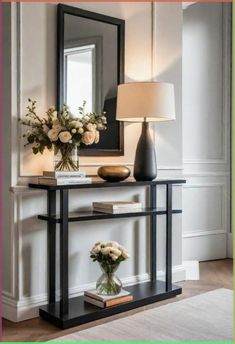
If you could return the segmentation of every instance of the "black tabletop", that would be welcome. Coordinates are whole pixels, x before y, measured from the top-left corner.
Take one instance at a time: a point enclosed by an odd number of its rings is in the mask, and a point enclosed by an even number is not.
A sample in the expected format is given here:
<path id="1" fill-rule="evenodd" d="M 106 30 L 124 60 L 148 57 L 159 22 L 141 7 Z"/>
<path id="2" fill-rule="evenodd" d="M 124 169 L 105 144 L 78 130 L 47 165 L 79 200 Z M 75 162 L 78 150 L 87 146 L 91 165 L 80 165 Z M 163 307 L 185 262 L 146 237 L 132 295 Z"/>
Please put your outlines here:
<path id="1" fill-rule="evenodd" d="M 100 180 L 95 180 L 91 182 L 93 183 L 81 184 L 57 185 L 48 185 L 32 183 L 29 184 L 29 187 L 32 188 L 47 190 L 53 190 L 74 189 L 83 189 L 94 188 L 115 187 L 124 187 L 145 186 L 157 185 L 176 184 L 181 184 L 186 183 L 185 179 L 176 178 L 168 179 L 156 179 L 152 181 L 136 181 L 130 178 L 126 180 L 121 182 L 108 182 Z"/>

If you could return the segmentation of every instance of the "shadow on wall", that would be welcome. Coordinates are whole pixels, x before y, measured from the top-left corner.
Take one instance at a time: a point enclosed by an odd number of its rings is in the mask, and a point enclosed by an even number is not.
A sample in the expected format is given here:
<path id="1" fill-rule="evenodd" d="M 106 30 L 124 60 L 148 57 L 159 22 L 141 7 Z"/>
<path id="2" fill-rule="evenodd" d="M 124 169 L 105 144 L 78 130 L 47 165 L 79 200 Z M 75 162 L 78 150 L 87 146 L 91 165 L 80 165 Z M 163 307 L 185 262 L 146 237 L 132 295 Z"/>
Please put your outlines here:
<path id="1" fill-rule="evenodd" d="M 23 274 L 22 283 L 22 295 L 25 297 L 30 296 L 32 295 L 31 284 L 31 280 L 30 275 L 31 277 L 32 261 L 32 249 L 30 245 L 28 244 L 24 246 L 22 250 L 22 276 Z"/>

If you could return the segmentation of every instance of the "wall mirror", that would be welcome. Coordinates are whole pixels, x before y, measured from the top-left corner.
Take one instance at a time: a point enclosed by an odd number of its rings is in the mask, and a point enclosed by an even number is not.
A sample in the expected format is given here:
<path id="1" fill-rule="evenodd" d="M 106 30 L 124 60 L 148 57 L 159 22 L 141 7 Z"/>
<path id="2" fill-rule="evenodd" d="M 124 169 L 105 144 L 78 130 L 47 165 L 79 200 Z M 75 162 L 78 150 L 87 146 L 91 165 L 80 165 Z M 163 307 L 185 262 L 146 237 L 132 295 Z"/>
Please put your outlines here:
<path id="1" fill-rule="evenodd" d="M 86 111 L 106 111 L 107 115 L 108 129 L 101 133 L 100 143 L 94 145 L 81 147 L 81 155 L 100 156 L 119 156 L 124 154 L 123 123 L 116 121 L 116 105 L 117 85 L 124 82 L 124 38 L 125 22 L 120 19 L 99 14 L 79 9 L 75 7 L 59 4 L 58 7 L 57 29 L 58 37 L 58 63 L 57 86 L 57 105 L 60 110 L 64 103 L 68 105 L 74 116 L 78 116 L 78 107 L 86 100 Z"/>

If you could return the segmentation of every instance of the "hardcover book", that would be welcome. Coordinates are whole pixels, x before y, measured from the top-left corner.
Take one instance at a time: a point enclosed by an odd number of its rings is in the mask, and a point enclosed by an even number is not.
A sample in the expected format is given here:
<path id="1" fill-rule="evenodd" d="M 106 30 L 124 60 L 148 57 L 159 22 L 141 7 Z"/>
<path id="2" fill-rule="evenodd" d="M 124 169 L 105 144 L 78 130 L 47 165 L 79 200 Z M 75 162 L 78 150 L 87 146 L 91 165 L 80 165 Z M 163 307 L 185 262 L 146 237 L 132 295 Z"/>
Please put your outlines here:
<path id="1" fill-rule="evenodd" d="M 126 208 L 134 209 L 138 209 L 142 207 L 141 203 L 139 202 L 133 202 L 129 201 L 129 202 L 118 201 L 114 201 L 112 202 L 93 202 L 93 207 L 97 209 L 99 208 L 104 209 L 114 210 L 123 209 L 128 209 Z"/>
<path id="2" fill-rule="evenodd" d="M 85 172 L 79 171 L 43 171 L 43 175 L 44 177 L 57 178 L 78 177 L 84 177 L 86 176 Z"/>
<path id="3" fill-rule="evenodd" d="M 81 178 L 83 177 L 75 178 L 67 178 L 69 177 L 63 178 L 53 178 L 39 177 L 38 179 L 38 183 L 44 185 L 50 185 L 54 186 L 65 185 L 84 184 L 92 183 L 92 179 L 89 177 Z"/>
<path id="4" fill-rule="evenodd" d="M 115 295 L 106 295 L 108 296 L 99 295 L 96 290 L 93 290 L 89 291 L 85 291 L 84 294 L 84 301 L 92 304 L 98 306 L 96 307 L 104 308 L 109 307 L 127 302 L 132 301 L 133 297 L 128 291 L 122 290 L 119 294 Z"/>

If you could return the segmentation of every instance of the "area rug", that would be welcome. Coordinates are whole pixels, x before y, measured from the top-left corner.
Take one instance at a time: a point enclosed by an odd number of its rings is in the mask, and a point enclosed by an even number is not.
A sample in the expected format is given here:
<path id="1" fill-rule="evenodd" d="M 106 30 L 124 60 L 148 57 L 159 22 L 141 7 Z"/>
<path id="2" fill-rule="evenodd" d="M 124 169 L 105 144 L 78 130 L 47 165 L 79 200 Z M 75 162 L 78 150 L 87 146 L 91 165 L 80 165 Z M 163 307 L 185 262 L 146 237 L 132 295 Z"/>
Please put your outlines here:
<path id="1" fill-rule="evenodd" d="M 151 342 L 194 342 L 198 341 L 209 342 L 217 342 L 232 341 L 232 314 L 233 294 L 232 290 L 224 289 L 218 289 L 203 294 L 145 311 L 101 325 L 52 340 L 55 342 L 116 342 L 124 341 Z"/>

